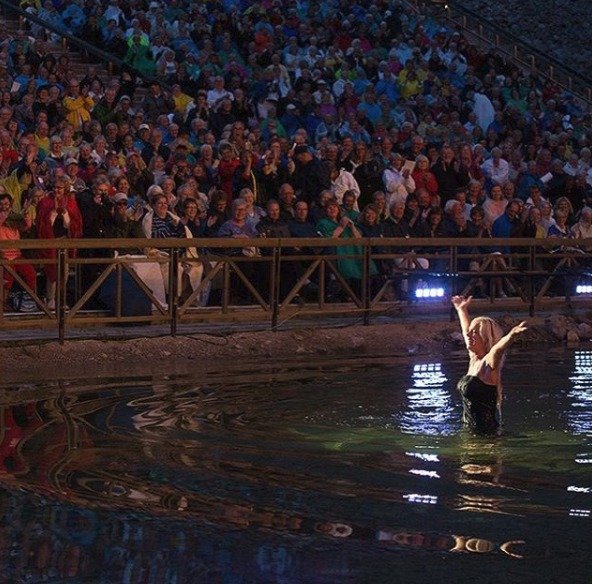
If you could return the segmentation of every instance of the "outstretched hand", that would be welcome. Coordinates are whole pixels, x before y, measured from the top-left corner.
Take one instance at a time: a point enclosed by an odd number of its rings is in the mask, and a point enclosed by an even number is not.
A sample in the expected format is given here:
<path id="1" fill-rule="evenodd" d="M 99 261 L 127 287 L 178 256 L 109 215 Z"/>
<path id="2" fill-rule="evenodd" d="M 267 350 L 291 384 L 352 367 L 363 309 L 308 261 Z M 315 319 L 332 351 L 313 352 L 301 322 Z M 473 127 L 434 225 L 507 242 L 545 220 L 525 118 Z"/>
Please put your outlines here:
<path id="1" fill-rule="evenodd" d="M 468 309 L 469 306 L 472 300 L 472 296 L 466 297 L 458 295 L 451 297 L 451 301 L 456 310 L 459 311 Z"/>
<path id="2" fill-rule="evenodd" d="M 526 321 L 523 321 L 516 325 L 510 330 L 510 334 L 513 338 L 514 337 L 524 332 L 528 329 L 528 325 Z"/>

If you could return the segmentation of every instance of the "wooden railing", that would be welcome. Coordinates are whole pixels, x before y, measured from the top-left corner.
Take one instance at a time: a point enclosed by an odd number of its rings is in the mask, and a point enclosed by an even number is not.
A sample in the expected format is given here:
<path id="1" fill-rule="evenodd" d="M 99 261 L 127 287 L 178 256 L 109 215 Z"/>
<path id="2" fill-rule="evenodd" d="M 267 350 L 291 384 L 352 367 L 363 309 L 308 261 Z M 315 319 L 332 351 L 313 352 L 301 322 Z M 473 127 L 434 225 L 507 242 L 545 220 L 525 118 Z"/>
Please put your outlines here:
<path id="1" fill-rule="evenodd" d="M 411 294 L 407 301 L 398 301 L 402 308 L 416 301 L 413 291 L 419 280 L 443 287 L 447 299 L 453 294 L 471 294 L 478 285 L 501 281 L 517 297 L 518 309 L 533 314 L 550 290 L 571 302 L 575 283 L 592 279 L 592 240 L 470 239 L 362 239 L 354 240 L 310 239 L 194 239 L 24 240 L 16 242 L 0 241 L 0 250 L 19 248 L 30 258 L 11 262 L 0 260 L 0 297 L 4 296 L 4 273 L 10 273 L 19 287 L 32 298 L 38 310 L 28 314 L 0 311 L 0 330 L 47 326 L 56 327 L 59 340 L 64 341 L 67 328 L 92 324 L 101 325 L 117 323 L 168 323 L 172 335 L 176 335 L 179 324 L 193 322 L 223 322 L 230 319 L 251 320 L 269 319 L 272 328 L 276 330 L 281 319 L 299 315 L 340 313 L 357 314 L 364 323 L 369 323 L 372 316 L 397 301 L 387 298 L 390 287 L 400 288 L 403 281 Z M 51 264 L 57 268 L 56 308 L 51 308 L 42 294 L 30 289 L 14 269 L 16 263 L 33 263 L 41 276 L 45 265 Z M 133 280 L 137 293 L 144 294 L 153 307 L 151 313 L 140 316 L 123 315 L 122 281 L 124 277 Z M 102 310 L 87 310 L 89 302 L 111 276 L 115 278 L 115 303 L 110 315 Z M 140 264 L 161 265 L 167 296 L 164 302 L 138 274 Z M 347 280 L 339 267 L 342 260 L 357 262 L 360 280 Z M 181 273 L 189 267 L 199 274 L 192 287 L 182 287 Z M 96 278 L 81 287 L 80 274 L 88 265 L 96 267 Z M 113 255 L 114 249 L 152 249 L 148 255 Z M 250 299 L 247 305 L 237 305 L 232 301 L 238 285 Z M 36 251 L 56 249 L 56 259 L 35 259 Z M 314 298 L 299 298 L 311 281 L 316 283 Z M 203 306 L 203 299 L 212 286 L 216 291 L 217 300 Z M 260 253 L 253 257 L 241 254 L 241 248 L 257 248 Z M 104 257 L 86 257 L 85 250 L 103 250 Z M 343 256 L 343 246 L 358 246 Z M 489 294 L 489 302 L 497 302 L 496 296 L 492 290 Z M 426 270 L 420 257 L 431 265 Z M 78 250 L 78 257 L 70 257 L 73 250 Z M 337 289 L 338 303 L 331 296 Z"/>

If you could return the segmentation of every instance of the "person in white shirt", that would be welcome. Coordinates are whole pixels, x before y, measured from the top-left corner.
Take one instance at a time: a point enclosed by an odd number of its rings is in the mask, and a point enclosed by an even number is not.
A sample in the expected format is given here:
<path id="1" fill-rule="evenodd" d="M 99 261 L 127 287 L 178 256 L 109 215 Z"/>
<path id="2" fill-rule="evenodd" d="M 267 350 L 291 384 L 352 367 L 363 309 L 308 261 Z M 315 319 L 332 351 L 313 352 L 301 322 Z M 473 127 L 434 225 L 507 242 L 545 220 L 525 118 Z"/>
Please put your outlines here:
<path id="1" fill-rule="evenodd" d="M 352 174 L 344 169 L 343 168 L 339 169 L 334 165 L 331 170 L 331 192 L 339 204 L 342 205 L 343 200 L 343 196 L 346 191 L 350 191 L 354 193 L 356 200 L 354 207 L 355 211 L 359 211 L 357 200 L 360 195 L 360 188 L 356 180 Z"/>
<path id="2" fill-rule="evenodd" d="M 507 161 L 502 158 L 502 152 L 500 148 L 494 147 L 491 152 L 491 158 L 485 161 L 481 166 L 481 168 L 486 178 L 490 179 L 495 184 L 504 185 L 509 179 L 509 165 Z"/>
<path id="3" fill-rule="evenodd" d="M 401 200 L 405 202 L 408 195 L 415 191 L 416 186 L 409 169 L 403 169 L 404 159 L 400 153 L 395 153 L 392 158 L 389 165 L 385 170 L 382 177 L 387 197 L 387 202 L 389 209 L 394 200 Z"/>
<path id="4" fill-rule="evenodd" d="M 216 76 L 214 79 L 214 87 L 207 92 L 207 98 L 208 107 L 211 108 L 216 109 L 221 102 L 225 99 L 234 100 L 234 95 L 224 87 L 224 78 L 221 76 Z"/>

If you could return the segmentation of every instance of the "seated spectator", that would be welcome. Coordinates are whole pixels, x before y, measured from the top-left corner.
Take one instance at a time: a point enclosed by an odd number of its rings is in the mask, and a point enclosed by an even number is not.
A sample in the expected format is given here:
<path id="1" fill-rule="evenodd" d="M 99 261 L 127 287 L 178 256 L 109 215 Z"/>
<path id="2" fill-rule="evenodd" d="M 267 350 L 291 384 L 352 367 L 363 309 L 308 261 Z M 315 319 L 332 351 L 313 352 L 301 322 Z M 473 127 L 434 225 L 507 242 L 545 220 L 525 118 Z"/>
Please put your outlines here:
<path id="1" fill-rule="evenodd" d="M 358 199 L 355 192 L 349 190 L 344 192 L 341 206 L 343 214 L 350 218 L 355 222 L 357 221 L 359 216 L 359 212 L 356 207 Z"/>
<path id="2" fill-rule="evenodd" d="M 330 201 L 326 207 L 326 217 L 317 224 L 317 229 L 323 237 L 334 238 L 361 238 L 362 235 L 352 220 L 342 214 L 339 205 L 336 201 Z M 363 252 L 361 247 L 354 245 L 336 247 L 336 252 L 338 257 L 337 264 L 337 268 L 339 272 L 352 288 L 355 293 L 360 293 L 360 284 L 362 277 L 362 261 L 361 257 Z M 357 256 L 361 258 L 351 257 L 346 256 Z"/>
<path id="3" fill-rule="evenodd" d="M 399 246 L 388 249 L 383 247 L 383 251 L 387 251 L 394 254 L 404 254 L 406 255 L 383 261 L 383 266 L 386 273 L 396 275 L 401 271 L 417 270 L 418 269 L 427 270 L 429 266 L 429 262 L 426 258 L 418 257 L 412 248 L 405 246 Z M 409 225 L 405 218 L 406 204 L 399 201 L 395 201 L 391 204 L 390 211 L 390 215 L 381 225 L 382 236 L 386 238 L 396 238 L 407 239 L 411 237 L 411 230 Z M 406 278 L 394 281 L 396 297 L 402 300 L 407 300 L 409 296 L 409 280 Z"/>
<path id="4" fill-rule="evenodd" d="M 439 159 L 432 165 L 431 170 L 435 177 L 438 184 L 438 190 L 441 200 L 441 204 L 445 204 L 449 199 L 453 198 L 456 191 L 460 188 L 466 187 L 470 181 L 468 170 L 459 162 L 455 160 L 455 154 L 453 149 L 448 146 L 442 146 Z"/>
<path id="5" fill-rule="evenodd" d="M 222 224 L 218 232 L 218 237 L 226 237 L 240 240 L 257 238 L 259 234 L 256 227 L 257 223 L 247 217 L 247 207 L 243 199 L 237 199 L 232 202 L 231 217 Z M 247 303 L 254 299 L 253 290 L 258 294 L 261 284 L 260 264 L 253 262 L 242 261 L 237 266 L 250 283 L 251 287 L 246 285 L 233 273 L 231 290 L 233 297 L 230 302 L 241 304 Z M 255 257 L 260 255 L 259 248 L 252 246 L 240 246 L 228 249 L 228 255 L 238 256 Z"/>
<path id="6" fill-rule="evenodd" d="M 578 239 L 592 239 L 592 208 L 588 207 L 584 207 L 580 212 L 579 221 L 573 225 L 570 231 L 571 237 Z M 592 246 L 590 245 L 585 246 L 585 251 L 590 251 Z"/>
<path id="7" fill-rule="evenodd" d="M 488 224 L 492 225 L 498 217 L 502 216 L 508 203 L 507 199 L 504 198 L 502 188 L 500 185 L 493 185 L 488 195 L 482 206 L 485 213 L 485 219 Z"/>
<path id="8" fill-rule="evenodd" d="M 211 196 L 209 208 L 208 207 L 206 218 L 206 224 L 204 230 L 204 236 L 209 237 L 216 237 L 220 228 L 230 217 L 227 201 L 226 193 L 223 191 L 214 191 Z"/>
<path id="9" fill-rule="evenodd" d="M 509 165 L 507 161 L 502 158 L 502 150 L 496 147 L 491 150 L 491 157 L 482 164 L 481 167 L 487 182 L 490 186 L 497 185 L 502 185 L 508 182 L 509 178 Z"/>
<path id="10" fill-rule="evenodd" d="M 197 238 L 203 236 L 206 224 L 205 218 L 200 216 L 200 208 L 197 200 L 193 198 L 186 198 L 183 202 L 182 207 L 181 222 L 190 232 L 192 237 Z"/>
<path id="11" fill-rule="evenodd" d="M 359 209 L 357 201 L 360 195 L 360 189 L 355 179 L 352 174 L 343 168 L 338 168 L 335 162 L 330 165 L 331 191 L 333 196 L 341 206 L 345 193 L 354 196 L 354 203 L 353 207 L 355 211 L 359 211 Z"/>
<path id="12" fill-rule="evenodd" d="M 438 184 L 435 175 L 431 171 L 429 165 L 429 160 L 426 155 L 420 154 L 415 160 L 415 167 L 411 175 L 414 181 L 416 190 L 421 188 L 426 189 L 430 196 L 430 205 L 439 205 Z"/>
<path id="13" fill-rule="evenodd" d="M 467 219 L 464 213 L 464 205 L 456 199 L 452 199 L 447 201 L 444 208 L 444 218 L 441 227 L 441 232 L 444 237 L 465 237 L 467 228 Z"/>
<path id="14" fill-rule="evenodd" d="M 165 194 L 155 194 L 151 200 L 151 209 L 147 212 L 142 221 L 142 229 L 145 237 L 157 239 L 168 238 L 180 238 L 191 237 L 191 233 L 182 222 L 181 218 L 171 212 Z M 185 257 L 180 260 L 178 291 L 180 295 L 187 296 L 199 286 L 203 272 L 203 266 L 195 261 L 197 254 L 194 248 L 189 248 L 184 252 Z M 165 306 L 170 295 L 169 284 L 169 253 L 163 248 L 148 248 L 146 252 L 147 256 L 158 261 L 161 273 L 163 287 L 166 297 L 162 298 L 160 285 L 152 290 L 161 305 Z"/>

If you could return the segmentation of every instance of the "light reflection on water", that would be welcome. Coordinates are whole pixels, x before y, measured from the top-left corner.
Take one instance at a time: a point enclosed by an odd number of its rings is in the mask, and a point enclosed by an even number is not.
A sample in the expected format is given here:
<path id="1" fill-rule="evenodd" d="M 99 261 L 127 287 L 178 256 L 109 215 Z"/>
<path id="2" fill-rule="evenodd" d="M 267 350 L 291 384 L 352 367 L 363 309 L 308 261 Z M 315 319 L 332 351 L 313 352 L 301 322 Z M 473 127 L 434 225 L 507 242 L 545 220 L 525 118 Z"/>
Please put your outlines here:
<path id="1" fill-rule="evenodd" d="M 590 526 L 590 500 L 592 352 L 536 351 L 509 358 L 506 381 L 505 436 L 491 438 L 475 437 L 460 429 L 460 404 L 453 386 L 466 367 L 465 355 L 394 363 L 337 361 L 268 367 L 229 366 L 231 372 L 198 372 L 192 375 L 51 383 L 4 392 L 1 400 L 0 493 L 0 581 L 35 582 L 72 576 L 99 582 L 391 582 L 393 569 L 402 569 L 408 581 L 422 581 L 452 566 L 459 578 L 485 582 L 496 569 L 522 578 L 532 570 L 543 576 L 565 564 L 572 576 L 590 569 L 586 558 Z"/>
<path id="2" fill-rule="evenodd" d="M 458 418 L 455 414 L 452 396 L 449 389 L 444 386 L 448 380 L 442 370 L 442 363 L 437 362 L 414 364 L 411 378 L 413 385 L 407 389 L 408 404 L 401 415 L 399 424 L 402 432 L 410 434 L 448 436 L 459 431 Z"/>

